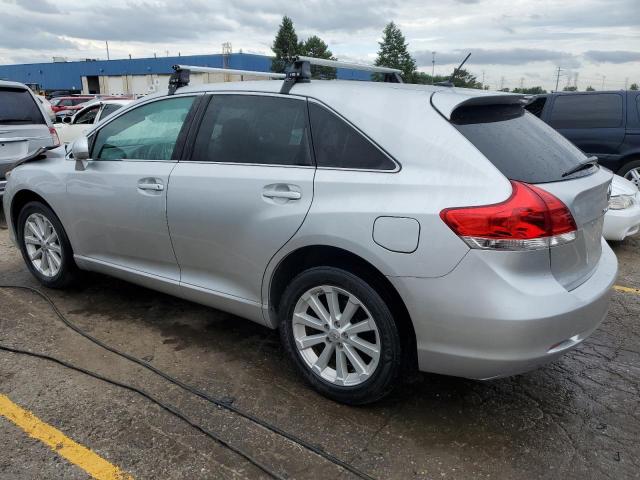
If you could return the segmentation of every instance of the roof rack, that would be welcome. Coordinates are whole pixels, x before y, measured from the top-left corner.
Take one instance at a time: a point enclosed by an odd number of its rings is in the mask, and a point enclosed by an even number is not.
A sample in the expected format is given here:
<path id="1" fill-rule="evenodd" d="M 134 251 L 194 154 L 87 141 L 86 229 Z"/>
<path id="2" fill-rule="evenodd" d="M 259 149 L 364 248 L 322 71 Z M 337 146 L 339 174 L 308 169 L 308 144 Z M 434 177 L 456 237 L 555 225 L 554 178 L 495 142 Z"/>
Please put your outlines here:
<path id="1" fill-rule="evenodd" d="M 207 67 L 183 65 L 173 65 L 173 72 L 169 80 L 169 95 L 173 95 L 178 88 L 189 85 L 191 72 L 196 73 L 219 73 L 239 75 L 244 75 L 259 76 L 280 79 L 285 79 L 286 75 L 281 73 L 258 71 L 242 70 L 214 67 Z"/>
<path id="2" fill-rule="evenodd" d="M 286 70 L 287 77 L 282 86 L 280 93 L 289 93 L 295 83 L 308 83 L 311 79 L 311 71 L 310 66 L 313 65 L 354 70 L 368 71 L 374 73 L 382 73 L 384 82 L 403 83 L 401 76 L 401 70 L 382 66 L 378 66 L 333 60 L 303 56 L 296 56 L 290 60 L 290 63 Z"/>
<path id="3" fill-rule="evenodd" d="M 284 79 L 280 92 L 288 94 L 295 83 L 309 83 L 311 79 L 311 65 L 366 71 L 383 74 L 383 82 L 402 83 L 401 70 L 387 67 L 362 64 L 302 56 L 296 56 L 289 60 L 289 64 L 286 69 L 286 73 L 281 73 L 258 71 L 241 70 L 213 67 L 206 67 L 183 65 L 173 65 L 173 72 L 169 80 L 168 94 L 173 95 L 178 88 L 189 85 L 191 72 L 198 73 L 219 73 L 258 76 L 280 79 Z"/>

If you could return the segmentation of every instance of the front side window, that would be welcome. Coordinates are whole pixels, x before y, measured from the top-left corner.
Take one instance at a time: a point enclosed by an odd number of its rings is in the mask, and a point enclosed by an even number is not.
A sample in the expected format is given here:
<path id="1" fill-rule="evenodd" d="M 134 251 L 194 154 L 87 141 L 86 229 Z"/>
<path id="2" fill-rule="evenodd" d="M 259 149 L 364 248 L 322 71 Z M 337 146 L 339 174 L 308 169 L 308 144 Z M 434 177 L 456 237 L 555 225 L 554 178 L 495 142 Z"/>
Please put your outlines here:
<path id="1" fill-rule="evenodd" d="M 309 144 L 309 138 L 306 103 L 298 99 L 251 95 L 216 95 L 211 100 L 206 112 L 196 141 L 193 160 L 227 163 L 239 163 L 273 165 L 312 166 Z"/>
<path id="2" fill-rule="evenodd" d="M 157 101 L 143 105 L 123 114 L 99 130 L 94 141 L 92 152 L 92 158 L 99 160 L 115 160 L 126 159 L 149 160 L 170 160 L 180 132 L 190 109 L 195 97 L 175 97 Z"/>
<path id="3" fill-rule="evenodd" d="M 95 120 L 98 111 L 101 106 L 97 105 L 87 109 L 77 115 L 75 119 L 75 124 L 93 124 Z"/>
<path id="4" fill-rule="evenodd" d="M 327 109 L 314 103 L 309 103 L 309 109 L 313 139 L 313 144 L 318 167 L 377 170 L 396 170 L 396 165 L 392 160 L 360 133 L 339 117 Z"/>
<path id="5" fill-rule="evenodd" d="M 622 125 L 623 100 L 621 95 L 614 93 L 603 93 L 601 94 L 563 95 L 556 96 L 550 118 L 548 123 L 555 128 L 614 128 Z"/>

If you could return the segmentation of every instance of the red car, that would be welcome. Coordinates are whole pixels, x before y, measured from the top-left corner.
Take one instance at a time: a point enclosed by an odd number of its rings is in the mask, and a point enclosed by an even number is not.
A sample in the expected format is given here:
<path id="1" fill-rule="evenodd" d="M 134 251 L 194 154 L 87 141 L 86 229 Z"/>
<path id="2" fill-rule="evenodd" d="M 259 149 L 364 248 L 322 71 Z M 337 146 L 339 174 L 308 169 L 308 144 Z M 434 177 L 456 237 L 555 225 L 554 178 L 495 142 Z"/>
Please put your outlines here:
<path id="1" fill-rule="evenodd" d="M 50 101 L 53 111 L 56 112 L 63 110 L 78 110 L 81 108 L 81 104 L 95 99 L 95 96 L 66 96 L 62 97 L 56 97 L 51 99 Z"/>

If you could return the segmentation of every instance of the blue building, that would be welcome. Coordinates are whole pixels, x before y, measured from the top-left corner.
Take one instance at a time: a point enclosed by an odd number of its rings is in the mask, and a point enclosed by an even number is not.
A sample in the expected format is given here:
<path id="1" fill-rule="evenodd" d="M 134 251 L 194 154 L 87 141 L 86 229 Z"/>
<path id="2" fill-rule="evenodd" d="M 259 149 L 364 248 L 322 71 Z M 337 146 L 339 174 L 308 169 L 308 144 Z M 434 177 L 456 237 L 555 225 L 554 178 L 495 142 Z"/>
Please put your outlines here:
<path id="1" fill-rule="evenodd" d="M 242 53 L 233 53 L 228 55 L 218 54 L 108 60 L 96 60 L 7 65 L 0 65 L 0 79 L 16 81 L 37 86 L 38 89 L 47 91 L 60 90 L 82 91 L 84 93 L 102 93 L 109 94 L 132 93 L 145 93 L 166 84 L 174 64 L 215 67 L 223 67 L 226 63 L 226 68 L 257 71 L 270 71 L 272 58 L 267 56 Z M 367 80 L 371 77 L 367 72 L 339 69 L 337 74 L 340 79 Z M 210 79 L 207 81 L 224 81 L 221 79 Z"/>

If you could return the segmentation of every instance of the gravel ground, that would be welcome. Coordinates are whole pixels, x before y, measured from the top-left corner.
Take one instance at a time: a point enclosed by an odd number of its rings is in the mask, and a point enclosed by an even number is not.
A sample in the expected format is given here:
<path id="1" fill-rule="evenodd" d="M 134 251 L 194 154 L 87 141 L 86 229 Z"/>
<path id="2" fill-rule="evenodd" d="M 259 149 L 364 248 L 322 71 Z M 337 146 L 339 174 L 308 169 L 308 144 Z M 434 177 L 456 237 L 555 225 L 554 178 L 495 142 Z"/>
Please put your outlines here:
<path id="1" fill-rule="evenodd" d="M 102 276 L 90 275 L 74 290 L 49 292 L 59 307 L 73 321 L 93 335 L 180 378 L 303 437 L 379 479 L 504 478 L 558 478 L 603 479 L 640 478 L 640 325 L 640 295 L 615 291 L 609 315 L 601 327 L 585 343 L 546 368 L 511 378 L 485 382 L 423 374 L 417 383 L 403 387 L 377 405 L 355 408 L 337 404 L 321 397 L 305 386 L 284 357 L 276 333 L 237 317 Z M 261 478 L 261 471 L 139 395 L 43 361 L 0 351 L 0 392 L 138 479 Z M 27 292 L 0 290 L 0 343 L 46 353 L 142 388 L 184 411 L 188 416 L 292 478 L 355 478 L 335 466 L 239 417 L 186 393 L 147 371 L 100 349 L 62 325 L 42 300 Z M 87 478 L 84 473 L 0 416 L 0 479 Z M 4 229 L 0 231 L 0 282 L 36 286 Z M 640 237 L 613 246 L 620 261 L 619 285 L 640 288 Z"/>

